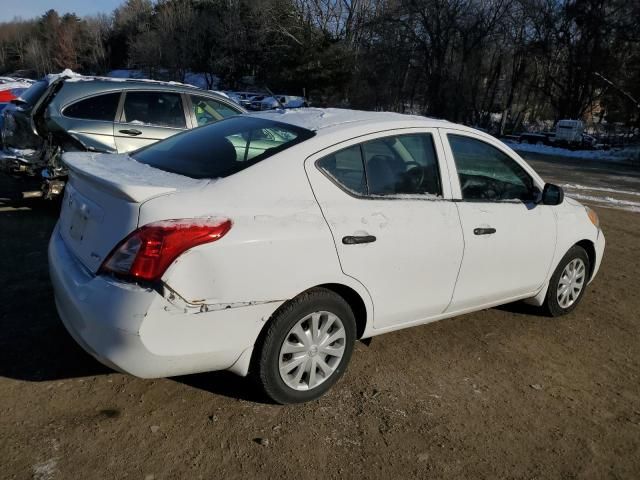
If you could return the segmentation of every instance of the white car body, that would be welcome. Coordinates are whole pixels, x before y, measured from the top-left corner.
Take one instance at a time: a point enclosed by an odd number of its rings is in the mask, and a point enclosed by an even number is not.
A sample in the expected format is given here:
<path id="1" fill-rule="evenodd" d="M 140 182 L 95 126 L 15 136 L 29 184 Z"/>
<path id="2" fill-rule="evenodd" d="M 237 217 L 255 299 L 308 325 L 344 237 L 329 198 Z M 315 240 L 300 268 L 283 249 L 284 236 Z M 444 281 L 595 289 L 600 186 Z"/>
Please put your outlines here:
<path id="1" fill-rule="evenodd" d="M 539 305 L 543 302 L 550 276 L 567 250 L 580 241 L 592 256 L 591 281 L 599 268 L 605 244 L 603 233 L 588 218 L 584 207 L 568 197 L 559 205 L 525 205 L 521 202 L 464 202 L 447 133 L 452 133 L 486 142 L 520 165 L 541 191 L 545 182 L 512 150 L 490 135 L 445 121 L 396 114 L 327 109 L 304 109 L 295 111 L 258 113 L 253 116 L 305 127 L 316 135 L 240 172 L 215 181 L 196 180 L 150 168 L 121 155 L 71 154 L 64 158 L 71 171 L 61 215 L 49 245 L 50 272 L 59 314 L 70 333 L 85 349 L 106 365 L 140 377 L 150 378 L 226 369 L 246 376 L 255 343 L 271 317 L 282 304 L 315 286 L 326 286 L 344 295 L 358 314 L 358 338 L 364 338 L 522 299 Z M 442 181 L 442 196 L 410 195 L 363 199 L 341 188 L 318 168 L 315 161 L 343 148 L 371 139 L 409 133 L 432 134 Z M 135 228 L 164 219 L 223 217 L 232 219 L 233 227 L 220 241 L 195 247 L 178 257 L 162 276 L 163 289 L 157 290 L 97 273 L 111 250 Z M 344 245 L 339 239 L 352 235 L 373 235 L 378 241 L 362 245 Z M 497 230 L 497 235 L 474 236 L 473 229 L 490 226 Z"/>

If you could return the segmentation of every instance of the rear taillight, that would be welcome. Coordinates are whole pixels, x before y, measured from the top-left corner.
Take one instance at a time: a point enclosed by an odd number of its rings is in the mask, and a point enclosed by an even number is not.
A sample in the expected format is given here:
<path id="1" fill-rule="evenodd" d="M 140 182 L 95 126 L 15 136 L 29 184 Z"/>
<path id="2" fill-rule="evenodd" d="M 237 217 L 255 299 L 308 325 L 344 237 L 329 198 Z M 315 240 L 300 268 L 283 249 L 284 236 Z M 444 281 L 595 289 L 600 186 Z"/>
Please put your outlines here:
<path id="1" fill-rule="evenodd" d="M 206 218 L 204 219 L 185 219 L 169 220 L 151 223 L 137 229 L 124 239 L 109 255 L 100 268 L 100 273 L 110 273 L 133 280 L 152 281 L 158 281 L 176 258 L 186 251 L 196 246 L 213 242 L 221 238 L 230 230 L 232 223 L 228 218 Z"/>

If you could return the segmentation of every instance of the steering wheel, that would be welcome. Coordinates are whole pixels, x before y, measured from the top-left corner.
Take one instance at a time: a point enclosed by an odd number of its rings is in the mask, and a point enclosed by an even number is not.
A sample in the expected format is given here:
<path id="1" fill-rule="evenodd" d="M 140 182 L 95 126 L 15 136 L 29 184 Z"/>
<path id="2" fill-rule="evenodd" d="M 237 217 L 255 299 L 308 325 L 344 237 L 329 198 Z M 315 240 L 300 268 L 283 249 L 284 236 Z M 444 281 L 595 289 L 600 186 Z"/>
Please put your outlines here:
<path id="1" fill-rule="evenodd" d="M 406 167 L 407 166 L 412 168 L 408 168 L 405 173 L 405 177 L 408 179 L 412 187 L 417 191 L 422 186 L 425 179 L 425 172 L 423 167 L 418 163 L 414 161 L 405 162 Z"/>

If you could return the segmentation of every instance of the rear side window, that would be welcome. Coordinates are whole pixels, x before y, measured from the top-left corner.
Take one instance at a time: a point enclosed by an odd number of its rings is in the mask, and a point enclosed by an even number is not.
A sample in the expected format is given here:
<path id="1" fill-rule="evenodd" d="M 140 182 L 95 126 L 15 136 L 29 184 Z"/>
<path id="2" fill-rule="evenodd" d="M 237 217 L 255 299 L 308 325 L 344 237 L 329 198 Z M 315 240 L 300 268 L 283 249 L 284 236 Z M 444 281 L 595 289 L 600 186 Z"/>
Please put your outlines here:
<path id="1" fill-rule="evenodd" d="M 535 199 L 534 185 L 533 180 L 520 165 L 507 155 L 498 149 L 480 140 L 461 135 L 449 134 L 447 136 L 452 151 L 458 174 L 463 199 L 474 201 L 493 201 L 516 200 L 529 201 Z"/>
<path id="2" fill-rule="evenodd" d="M 363 195 L 380 196 L 424 195 L 441 196 L 442 192 L 437 158 L 433 142 L 433 137 L 429 134 L 412 134 L 381 138 L 350 147 L 325 157 L 318 162 L 318 166 L 343 187 L 351 192 Z"/>
<path id="3" fill-rule="evenodd" d="M 363 195 L 367 195 L 367 189 L 366 180 L 360 145 L 356 145 L 339 151 L 321 159 L 317 165 L 335 179 L 338 183 L 351 192 Z"/>
<path id="4" fill-rule="evenodd" d="M 194 178 L 220 178 L 230 176 L 307 139 L 315 135 L 312 131 L 279 122 L 245 116 L 236 116 L 173 136 L 135 152 L 131 156 L 136 160 L 162 170 Z"/>
<path id="5" fill-rule="evenodd" d="M 186 121 L 182 102 L 180 94 L 169 92 L 126 92 L 122 121 L 125 123 L 163 127 L 180 128 L 186 128 Z"/>
<path id="6" fill-rule="evenodd" d="M 222 119 L 240 113 L 223 103 L 207 97 L 191 95 L 190 97 L 193 111 L 198 126 L 202 126 Z"/>
<path id="7" fill-rule="evenodd" d="M 97 96 L 85 99 L 75 103 L 65 108 L 63 114 L 68 117 L 82 119 L 106 121 L 114 121 L 121 93 L 117 92 Z"/>

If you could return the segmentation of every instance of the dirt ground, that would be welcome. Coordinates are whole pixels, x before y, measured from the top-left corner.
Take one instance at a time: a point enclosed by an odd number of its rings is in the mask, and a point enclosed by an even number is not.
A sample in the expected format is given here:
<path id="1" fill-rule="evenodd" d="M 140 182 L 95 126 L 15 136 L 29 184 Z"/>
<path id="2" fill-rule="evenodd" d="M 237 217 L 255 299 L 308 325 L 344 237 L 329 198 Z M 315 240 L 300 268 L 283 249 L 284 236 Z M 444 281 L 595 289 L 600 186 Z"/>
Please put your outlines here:
<path id="1" fill-rule="evenodd" d="M 608 242 L 602 269 L 579 308 L 564 319 L 542 318 L 536 311 L 516 304 L 376 337 L 369 347 L 359 342 L 346 375 L 328 395 L 314 403 L 286 407 L 270 405 L 257 396 L 247 380 L 223 372 L 158 380 L 142 380 L 109 371 L 81 350 L 67 334 L 56 314 L 48 279 L 46 245 L 56 217 L 51 210 L 32 204 L 2 204 L 0 211 L 0 479 L 189 478 L 416 478 L 640 479 L 640 235 L 640 213 L 597 207 Z M 640 193 L 640 175 L 623 171 L 581 172 L 580 167 L 533 159 L 532 163 L 557 182 L 586 183 L 599 188 L 617 183 Z M 13 183 L 1 179 L 0 193 L 13 189 Z"/>

